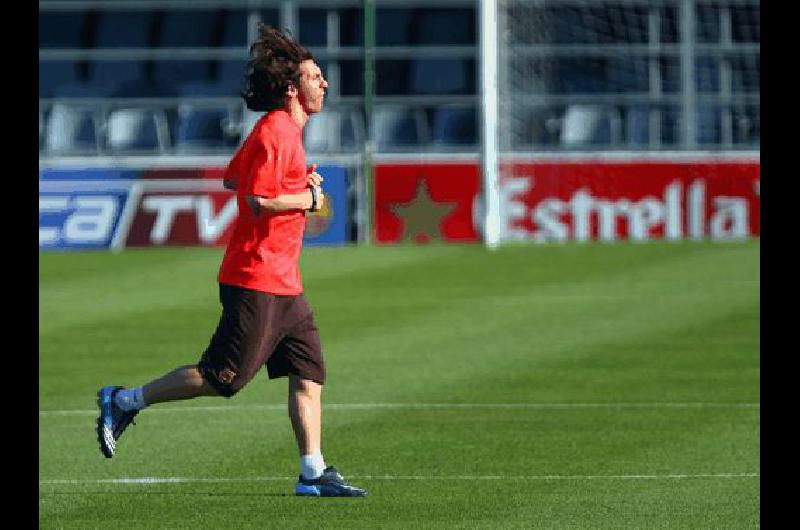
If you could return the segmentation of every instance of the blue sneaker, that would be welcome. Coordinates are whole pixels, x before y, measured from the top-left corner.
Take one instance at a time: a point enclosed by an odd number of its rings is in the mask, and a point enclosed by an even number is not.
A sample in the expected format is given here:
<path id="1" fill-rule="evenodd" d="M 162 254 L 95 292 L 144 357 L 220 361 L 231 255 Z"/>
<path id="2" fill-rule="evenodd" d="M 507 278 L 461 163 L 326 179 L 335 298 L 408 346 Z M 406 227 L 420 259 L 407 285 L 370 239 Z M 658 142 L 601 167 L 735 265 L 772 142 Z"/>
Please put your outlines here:
<path id="1" fill-rule="evenodd" d="M 295 492 L 297 496 L 331 497 L 367 497 L 367 492 L 363 489 L 347 484 L 343 477 L 332 465 L 325 469 L 320 477 L 313 479 L 305 479 L 300 476 L 295 488 Z"/>
<path id="2" fill-rule="evenodd" d="M 117 392 L 124 388 L 120 386 L 105 386 L 100 389 L 98 393 L 98 404 L 100 412 L 97 422 L 97 435 L 101 451 L 106 458 L 110 458 L 114 455 L 117 442 L 129 424 L 133 423 L 133 418 L 138 414 L 138 410 L 125 411 L 116 405 L 114 398 Z"/>

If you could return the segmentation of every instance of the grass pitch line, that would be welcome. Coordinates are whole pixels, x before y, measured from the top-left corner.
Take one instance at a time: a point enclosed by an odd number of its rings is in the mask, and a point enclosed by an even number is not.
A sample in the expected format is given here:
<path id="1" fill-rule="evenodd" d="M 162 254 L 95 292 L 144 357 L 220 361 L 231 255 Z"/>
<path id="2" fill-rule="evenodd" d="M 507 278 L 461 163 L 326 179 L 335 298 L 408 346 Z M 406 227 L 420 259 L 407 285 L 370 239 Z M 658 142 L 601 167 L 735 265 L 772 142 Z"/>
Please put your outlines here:
<path id="1" fill-rule="evenodd" d="M 535 481 L 565 480 L 650 480 L 701 479 L 725 479 L 760 478 L 760 473 L 710 473 L 706 474 L 660 474 L 602 475 L 432 475 L 428 476 L 420 475 L 353 475 L 348 477 L 357 480 L 392 480 L 415 481 L 461 481 L 512 480 Z M 62 479 L 40 480 L 39 485 L 117 484 L 129 484 L 140 485 L 186 483 L 224 483 L 278 481 L 291 481 L 296 480 L 296 476 L 291 477 L 271 476 L 256 476 L 258 477 L 214 478 L 192 477 L 149 477 L 106 479 Z"/>
<path id="2" fill-rule="evenodd" d="M 606 409 L 627 408 L 760 408 L 760 403 L 669 402 L 633 403 L 609 403 L 604 403 L 377 403 L 323 404 L 324 410 L 350 410 L 399 409 L 556 409 L 571 409 L 602 408 Z M 221 412 L 241 410 L 278 410 L 282 411 L 286 410 L 286 404 L 251 404 L 244 405 L 201 406 L 183 407 L 156 407 L 147 409 L 148 413 L 153 412 L 169 413 L 180 412 Z M 66 415 L 97 415 L 97 409 L 87 410 L 43 410 L 39 411 L 39 416 Z"/>

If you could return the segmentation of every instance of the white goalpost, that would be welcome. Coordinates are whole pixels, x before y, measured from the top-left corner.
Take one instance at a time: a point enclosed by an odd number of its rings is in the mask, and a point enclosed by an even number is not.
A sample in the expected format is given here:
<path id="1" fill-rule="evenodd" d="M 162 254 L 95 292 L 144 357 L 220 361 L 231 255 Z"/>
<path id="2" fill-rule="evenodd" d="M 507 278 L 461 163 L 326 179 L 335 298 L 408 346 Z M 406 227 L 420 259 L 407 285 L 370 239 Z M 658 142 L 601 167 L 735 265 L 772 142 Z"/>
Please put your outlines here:
<path id="1" fill-rule="evenodd" d="M 497 44 L 498 30 L 498 0 L 481 0 L 479 28 L 480 39 L 481 107 L 481 166 L 483 179 L 484 215 L 484 241 L 487 248 L 494 249 L 500 244 L 501 222 L 498 164 L 498 48 Z"/>

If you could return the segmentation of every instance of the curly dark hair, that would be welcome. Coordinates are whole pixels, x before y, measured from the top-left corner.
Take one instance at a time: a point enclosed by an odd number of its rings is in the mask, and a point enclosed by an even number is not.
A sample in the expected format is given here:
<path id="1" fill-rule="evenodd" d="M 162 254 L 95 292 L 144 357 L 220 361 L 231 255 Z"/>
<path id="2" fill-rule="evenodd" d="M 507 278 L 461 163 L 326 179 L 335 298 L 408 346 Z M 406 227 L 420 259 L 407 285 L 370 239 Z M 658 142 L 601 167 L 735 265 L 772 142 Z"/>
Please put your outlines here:
<path id="1" fill-rule="evenodd" d="M 286 91 L 290 84 L 298 85 L 300 78 L 299 64 L 306 60 L 314 60 L 313 55 L 293 39 L 288 30 L 282 31 L 274 27 L 260 23 L 258 27 L 259 37 L 250 47 L 250 59 L 247 64 L 248 70 L 245 79 L 245 85 L 241 95 L 245 101 L 248 109 L 255 111 L 268 111 L 283 107 Z"/>

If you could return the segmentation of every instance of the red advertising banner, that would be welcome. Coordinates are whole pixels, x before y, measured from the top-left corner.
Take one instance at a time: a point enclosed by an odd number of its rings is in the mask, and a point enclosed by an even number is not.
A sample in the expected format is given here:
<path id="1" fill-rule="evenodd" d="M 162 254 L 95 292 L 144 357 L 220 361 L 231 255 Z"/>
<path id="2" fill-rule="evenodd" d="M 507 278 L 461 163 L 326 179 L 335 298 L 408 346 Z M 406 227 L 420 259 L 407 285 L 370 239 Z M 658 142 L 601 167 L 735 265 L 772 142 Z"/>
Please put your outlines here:
<path id="1" fill-rule="evenodd" d="M 646 161 L 624 162 L 586 161 L 532 162 L 510 164 L 501 168 L 500 190 L 503 239 L 531 240 L 536 242 L 559 241 L 681 239 L 739 239 L 760 235 L 760 161 L 667 162 Z M 421 164 L 417 165 L 378 165 L 375 169 L 375 237 L 378 242 L 412 241 L 422 243 L 437 239 L 448 241 L 475 241 L 481 238 L 483 219 L 482 185 L 477 164 Z"/>
<path id="2" fill-rule="evenodd" d="M 375 178 L 375 238 L 377 242 L 390 243 L 409 241 L 425 243 L 435 240 L 455 242 L 476 241 L 480 238 L 473 222 L 473 203 L 481 187 L 481 183 L 477 164 L 451 164 L 377 165 L 374 172 Z"/>
<path id="3" fill-rule="evenodd" d="M 513 164 L 504 168 L 500 186 L 504 213 L 505 237 L 513 239 L 532 239 L 536 241 L 557 241 L 679 239 L 689 238 L 738 239 L 760 234 L 760 162 L 669 163 L 659 162 L 610 163 L 561 162 Z"/>
<path id="4" fill-rule="evenodd" d="M 126 246 L 181 245 L 189 246 L 202 245 L 225 245 L 230 237 L 238 211 L 235 196 L 231 191 L 210 191 L 185 189 L 178 191 L 163 191 L 159 190 L 145 191 L 141 194 L 128 234 Z"/>

